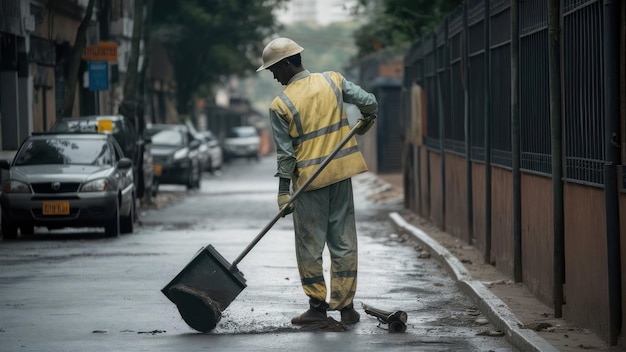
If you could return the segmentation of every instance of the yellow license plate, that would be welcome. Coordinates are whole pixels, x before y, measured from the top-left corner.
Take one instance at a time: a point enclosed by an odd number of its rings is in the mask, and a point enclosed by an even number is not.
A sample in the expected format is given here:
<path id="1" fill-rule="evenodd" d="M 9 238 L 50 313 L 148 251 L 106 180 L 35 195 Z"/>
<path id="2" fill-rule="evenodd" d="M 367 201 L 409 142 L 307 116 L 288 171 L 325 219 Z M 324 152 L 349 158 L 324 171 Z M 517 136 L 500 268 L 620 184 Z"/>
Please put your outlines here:
<path id="1" fill-rule="evenodd" d="M 157 176 L 161 176 L 162 172 L 162 165 L 160 164 L 154 164 L 154 175 Z"/>
<path id="2" fill-rule="evenodd" d="M 60 201 L 58 202 L 43 202 L 43 207 L 42 211 L 43 215 L 70 215 L 70 205 L 68 201 Z"/>

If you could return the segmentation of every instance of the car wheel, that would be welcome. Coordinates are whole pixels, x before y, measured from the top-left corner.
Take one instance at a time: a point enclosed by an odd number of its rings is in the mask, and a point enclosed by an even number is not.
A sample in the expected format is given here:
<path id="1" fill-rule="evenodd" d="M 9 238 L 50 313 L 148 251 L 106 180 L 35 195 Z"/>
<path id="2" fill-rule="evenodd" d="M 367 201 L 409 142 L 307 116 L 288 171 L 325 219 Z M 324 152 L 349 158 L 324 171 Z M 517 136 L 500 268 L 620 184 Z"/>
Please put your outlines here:
<path id="1" fill-rule="evenodd" d="M 209 173 L 213 173 L 214 171 L 213 163 L 212 158 L 209 158 L 207 162 L 207 166 L 206 169 Z"/>
<path id="2" fill-rule="evenodd" d="M 143 198 L 145 190 L 145 182 L 143 172 L 137 172 L 136 175 L 136 181 L 137 179 L 136 185 L 136 189 L 138 193 L 137 196 L 139 199 Z M 144 170 L 139 170 L 142 171 Z"/>
<path id="3" fill-rule="evenodd" d="M 4 217 L 2 217 L 0 225 L 0 229 L 2 233 L 4 239 L 16 239 L 17 237 L 17 226 L 13 224 Z"/>
<path id="4" fill-rule="evenodd" d="M 116 202 L 116 207 L 115 212 L 113 216 L 105 226 L 105 236 L 108 237 L 115 237 L 119 236 L 120 230 L 120 224 L 119 207 L 119 203 Z"/>
<path id="5" fill-rule="evenodd" d="M 202 174 L 199 170 L 197 180 L 195 186 L 196 189 L 199 190 L 201 189 L 201 184 Z"/>
<path id="6" fill-rule="evenodd" d="M 196 183 L 194 179 L 194 176 L 195 174 L 193 170 L 193 165 L 194 164 L 190 163 L 187 178 L 186 186 L 188 190 L 193 190 Z"/>
<path id="7" fill-rule="evenodd" d="M 25 226 L 20 226 L 20 231 L 21 235 L 33 235 L 34 233 L 34 225 L 23 225 Z"/>
<path id="8" fill-rule="evenodd" d="M 120 231 L 123 235 L 124 234 L 132 233 L 134 229 L 134 225 L 136 210 L 136 200 L 134 194 L 131 201 L 130 209 L 128 215 L 121 218 L 120 221 Z"/>
<path id="9" fill-rule="evenodd" d="M 151 188 L 146 189 L 144 193 L 144 195 L 141 199 L 142 203 L 148 204 L 152 204 L 153 198 L 153 193 L 152 191 L 153 187 L 149 187 Z"/>
<path id="10" fill-rule="evenodd" d="M 150 193 L 152 198 L 154 198 L 157 196 L 159 189 L 159 182 L 155 180 L 154 180 L 152 184 Z"/>

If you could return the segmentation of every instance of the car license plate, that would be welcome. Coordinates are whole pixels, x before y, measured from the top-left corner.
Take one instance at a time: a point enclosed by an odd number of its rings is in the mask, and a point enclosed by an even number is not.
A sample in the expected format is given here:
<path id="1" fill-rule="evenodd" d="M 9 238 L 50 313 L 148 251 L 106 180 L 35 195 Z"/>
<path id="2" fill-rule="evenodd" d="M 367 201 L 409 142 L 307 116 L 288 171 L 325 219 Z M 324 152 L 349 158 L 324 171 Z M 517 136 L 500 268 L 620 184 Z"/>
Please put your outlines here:
<path id="1" fill-rule="evenodd" d="M 58 202 L 43 202 L 43 207 L 42 211 L 43 215 L 70 215 L 70 205 L 68 201 L 60 201 Z"/>
<path id="2" fill-rule="evenodd" d="M 154 164 L 154 175 L 157 176 L 161 176 L 162 172 L 162 165 L 160 164 Z"/>

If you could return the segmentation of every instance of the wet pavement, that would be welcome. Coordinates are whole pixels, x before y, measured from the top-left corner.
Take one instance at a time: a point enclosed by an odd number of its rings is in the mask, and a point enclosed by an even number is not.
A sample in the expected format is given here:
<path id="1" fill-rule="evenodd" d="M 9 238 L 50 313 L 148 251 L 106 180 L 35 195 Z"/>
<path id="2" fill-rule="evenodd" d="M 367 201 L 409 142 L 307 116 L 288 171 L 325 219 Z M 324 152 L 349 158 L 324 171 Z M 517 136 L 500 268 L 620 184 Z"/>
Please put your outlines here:
<path id="1" fill-rule="evenodd" d="M 160 291 L 188 262 L 198 250 L 211 243 L 229 262 L 235 259 L 276 213 L 277 180 L 273 177 L 275 160 L 269 156 L 258 163 L 237 160 L 226 166 L 221 175 L 204 176 L 201 190 L 190 192 L 179 186 L 165 186 L 153 205 L 143 206 L 140 215 L 141 225 L 134 234 L 108 239 L 94 229 L 48 233 L 46 229 L 36 229 L 36 234 L 29 238 L 0 242 L 0 351 L 198 351 L 202 350 L 249 351 L 297 350 L 304 351 L 416 351 L 517 351 L 487 319 L 469 297 L 462 292 L 444 266 L 411 236 L 398 232 L 388 214 L 402 210 L 402 200 L 396 197 L 372 200 L 372 194 L 386 191 L 369 173 L 353 179 L 359 237 L 359 276 L 355 305 L 361 316 L 361 322 L 350 326 L 334 325 L 300 328 L 290 324 L 291 318 L 309 307 L 300 286 L 295 258 L 291 217 L 282 218 L 238 265 L 248 285 L 228 307 L 214 331 L 200 334 L 185 324 L 176 308 Z M 405 333 L 389 333 L 387 326 L 362 310 L 361 303 L 387 311 L 403 310 L 409 315 Z M 338 312 L 329 312 L 329 318 L 340 320 Z"/>
<path id="2" fill-rule="evenodd" d="M 515 283 L 511 278 L 501 273 L 492 265 L 485 263 L 482 251 L 477 248 L 438 228 L 431 222 L 408 209 L 390 213 L 390 219 L 401 232 L 409 235 L 423 246 L 444 265 L 457 281 L 457 286 L 478 305 L 482 313 L 521 351 L 558 351 L 567 352 L 590 351 L 601 351 L 622 352 L 626 351 L 623 346 L 610 346 L 596 334 L 571 322 L 564 317 L 554 318 L 554 308 L 542 302 L 530 292 L 523 282 Z M 388 190 L 369 196 L 376 200 L 404 193 L 401 173 L 377 175 L 378 181 L 386 186 Z"/>

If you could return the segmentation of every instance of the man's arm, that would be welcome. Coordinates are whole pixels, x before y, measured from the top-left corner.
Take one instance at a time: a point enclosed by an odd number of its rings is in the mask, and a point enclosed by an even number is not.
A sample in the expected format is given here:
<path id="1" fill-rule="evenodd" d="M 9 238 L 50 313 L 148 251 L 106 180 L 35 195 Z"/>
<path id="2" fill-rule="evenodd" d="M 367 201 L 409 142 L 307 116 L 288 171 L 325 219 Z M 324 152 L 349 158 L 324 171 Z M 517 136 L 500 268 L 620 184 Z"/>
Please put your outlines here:
<path id="1" fill-rule="evenodd" d="M 296 161 L 295 153 L 293 147 L 291 138 L 289 134 L 289 124 L 275 111 L 270 109 L 270 120 L 273 132 L 274 141 L 276 146 L 277 158 L 277 171 L 275 176 L 290 179 L 295 169 Z"/>
<path id="2" fill-rule="evenodd" d="M 371 129 L 377 116 L 378 104 L 375 95 L 364 90 L 359 86 L 349 81 L 344 78 L 342 82 L 343 97 L 344 102 L 356 105 L 360 111 L 362 116 L 359 120 L 361 121 L 361 126 L 356 131 L 357 134 L 362 135 Z"/>
<path id="3" fill-rule="evenodd" d="M 342 86 L 343 96 L 344 102 L 356 105 L 359 109 L 362 115 L 365 116 L 376 115 L 378 110 L 378 104 L 376 98 L 373 94 L 368 92 L 363 89 L 358 85 L 344 78 L 342 82 Z"/>
<path id="4" fill-rule="evenodd" d="M 276 145 L 277 155 L 277 171 L 275 176 L 279 177 L 279 183 L 278 196 L 277 200 L 279 209 L 283 211 L 283 216 L 293 212 L 293 205 L 286 209 L 286 205 L 291 199 L 290 185 L 291 181 L 291 176 L 294 172 L 296 160 L 291 139 L 289 135 L 289 127 L 287 122 L 275 111 L 270 108 L 270 119 L 273 131 L 274 140 Z"/>

